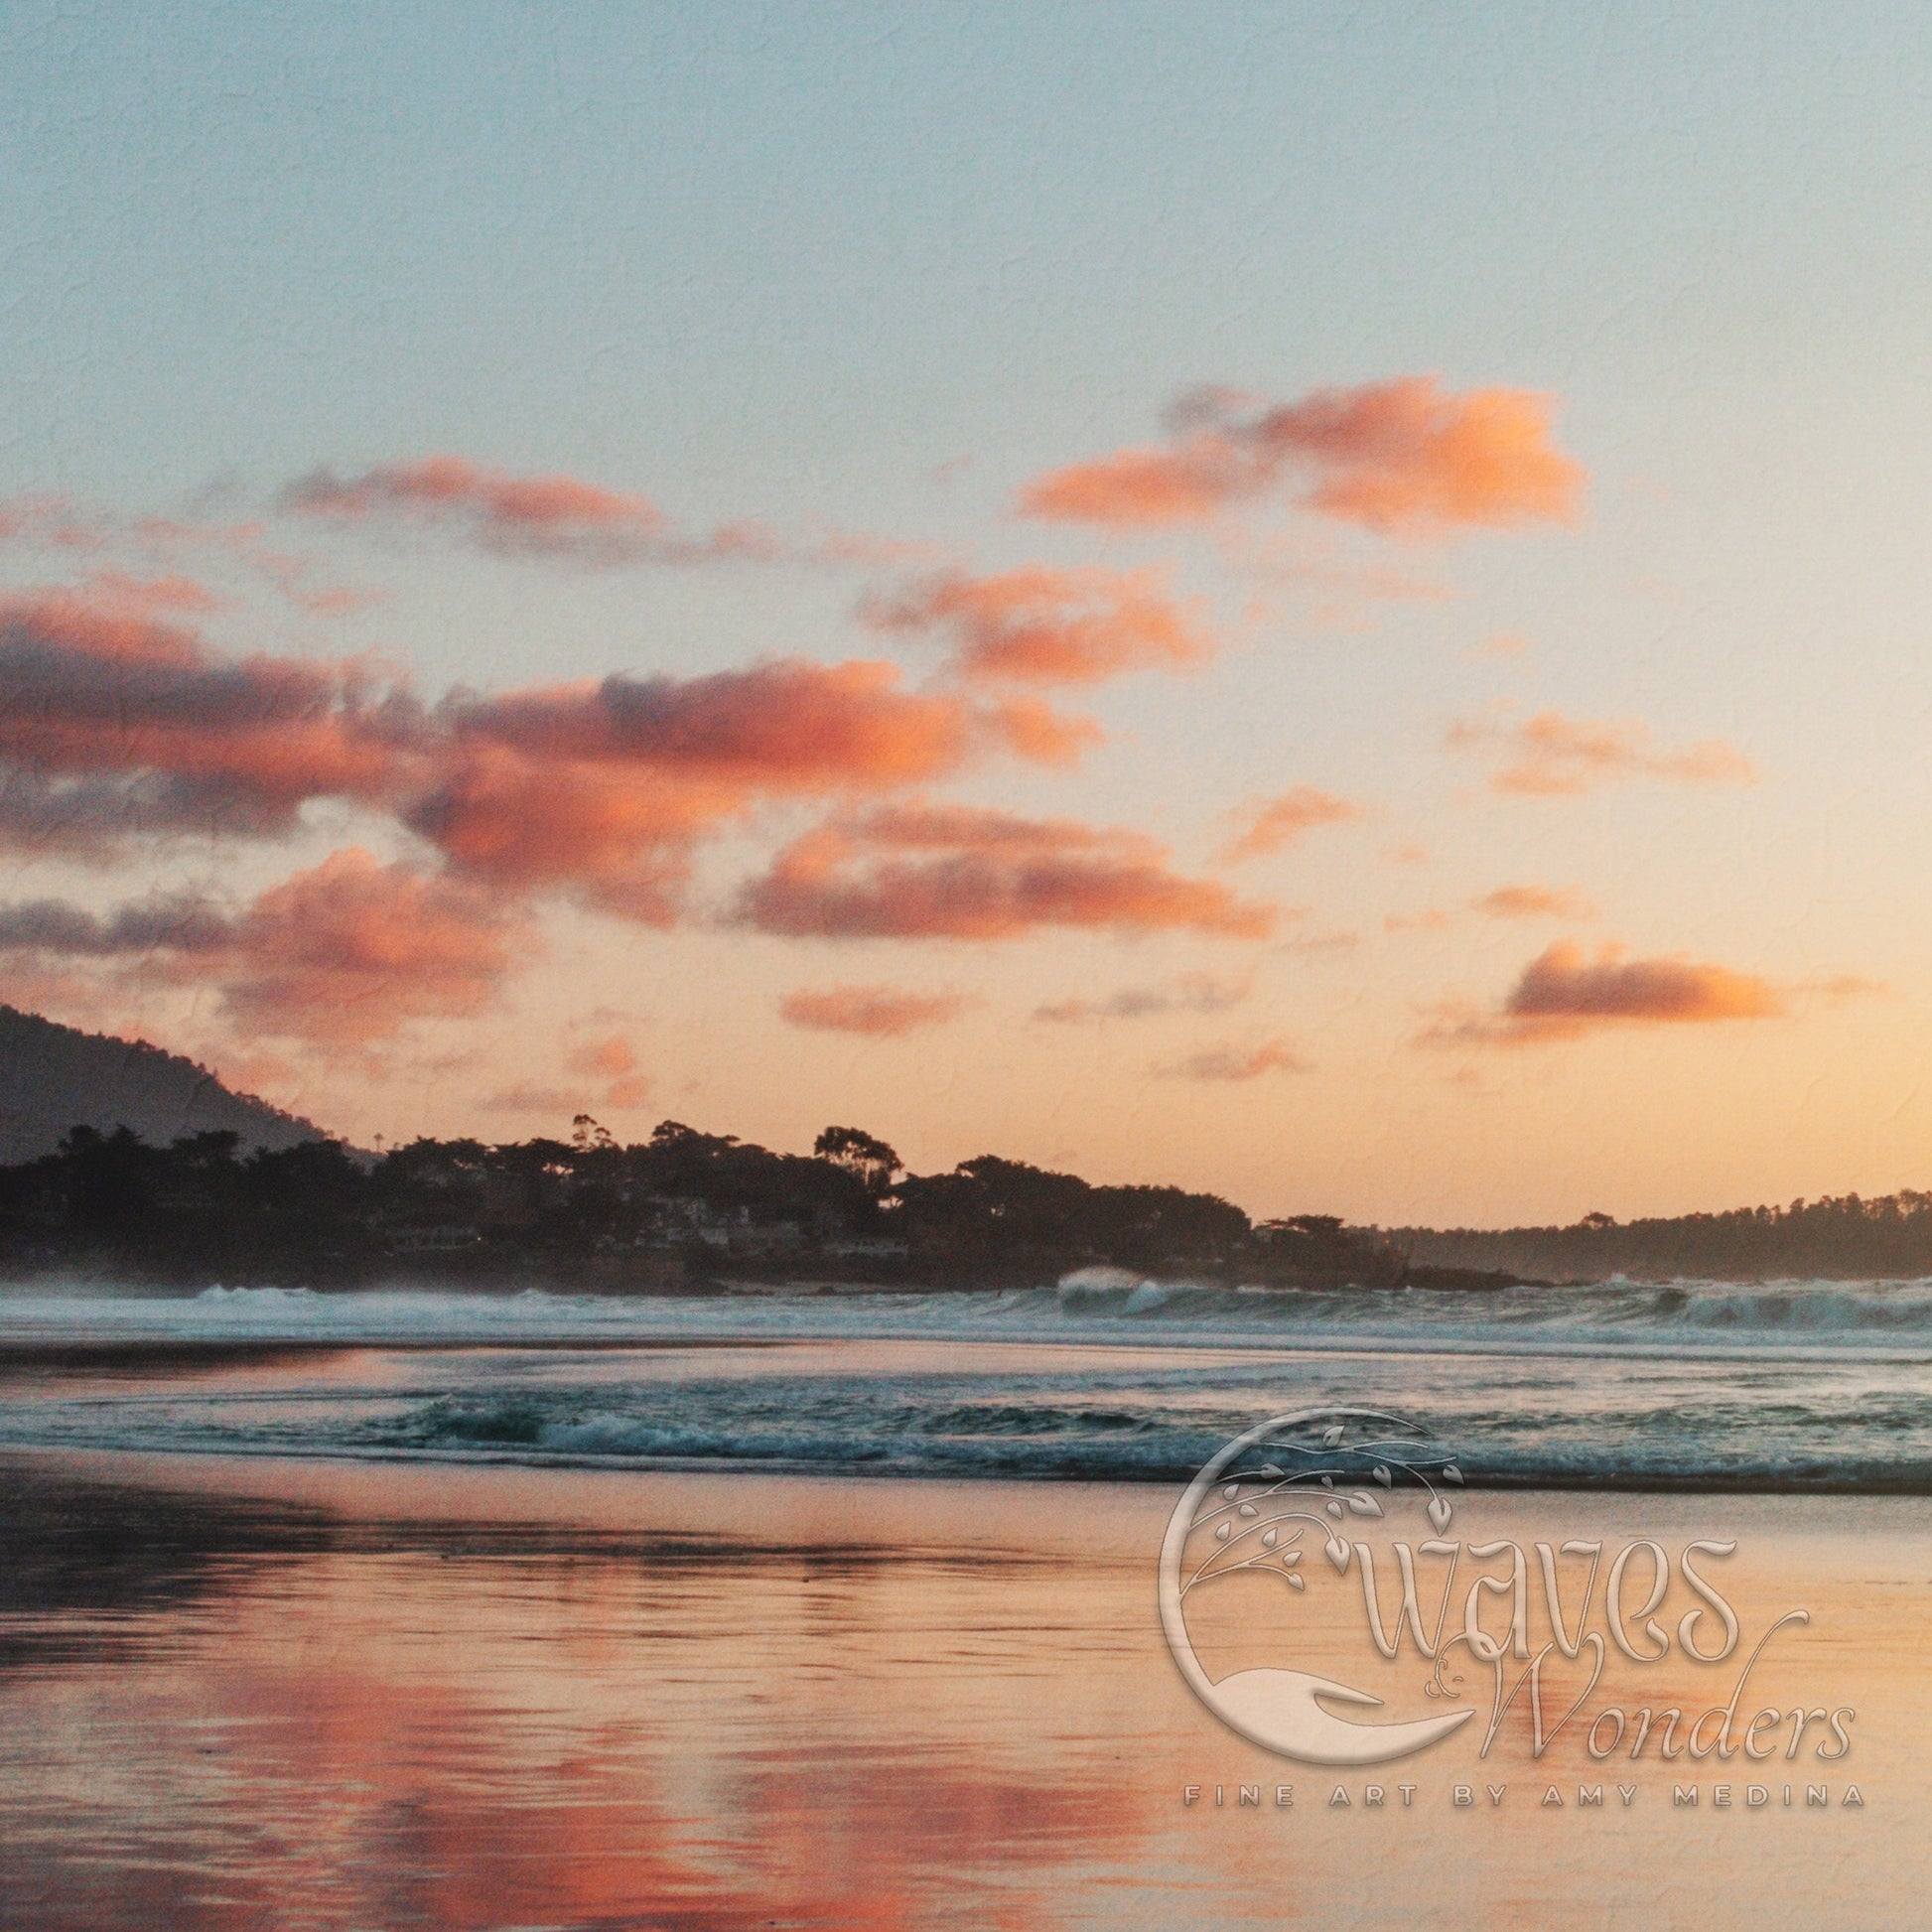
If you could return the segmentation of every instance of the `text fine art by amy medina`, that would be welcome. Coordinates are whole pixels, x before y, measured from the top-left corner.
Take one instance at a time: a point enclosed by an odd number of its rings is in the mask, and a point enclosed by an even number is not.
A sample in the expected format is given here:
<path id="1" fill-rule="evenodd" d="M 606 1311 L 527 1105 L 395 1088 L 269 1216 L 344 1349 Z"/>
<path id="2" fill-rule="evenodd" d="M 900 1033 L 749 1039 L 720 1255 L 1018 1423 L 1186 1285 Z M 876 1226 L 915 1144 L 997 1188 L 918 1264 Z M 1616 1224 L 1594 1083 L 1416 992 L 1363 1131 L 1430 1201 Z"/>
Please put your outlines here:
<path id="1" fill-rule="evenodd" d="M 1010 4 L 6 0 L 0 27 L 0 1917 L 5 1932 L 1922 1932 L 1932 1879 L 1932 15 L 1919 8 Z"/>

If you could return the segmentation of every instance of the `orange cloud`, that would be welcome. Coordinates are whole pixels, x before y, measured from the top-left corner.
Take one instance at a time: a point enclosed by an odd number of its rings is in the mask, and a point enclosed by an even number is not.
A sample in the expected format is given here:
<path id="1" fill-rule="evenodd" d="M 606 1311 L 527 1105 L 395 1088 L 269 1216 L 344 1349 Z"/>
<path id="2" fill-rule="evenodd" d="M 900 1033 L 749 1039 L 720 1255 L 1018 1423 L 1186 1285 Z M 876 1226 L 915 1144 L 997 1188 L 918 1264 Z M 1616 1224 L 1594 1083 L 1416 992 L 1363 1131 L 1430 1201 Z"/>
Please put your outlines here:
<path id="1" fill-rule="evenodd" d="M 342 798 L 396 819 L 437 846 L 459 871 L 507 891 L 572 889 L 612 910 L 658 921 L 673 917 L 696 842 L 767 801 L 886 793 L 928 782 L 998 754 L 1049 764 L 1075 759 L 1096 732 L 1031 698 L 982 702 L 963 692 L 914 692 L 893 663 L 780 661 L 693 678 L 616 676 L 483 697 L 457 693 L 432 709 L 364 664 L 263 656 L 222 660 L 193 631 L 126 608 L 58 595 L 0 602 L 0 840 L 106 855 L 130 839 L 171 830 L 282 835 L 310 800 Z"/>
<path id="2" fill-rule="evenodd" d="M 762 799 L 888 791 L 948 774 L 993 749 L 1044 762 L 1062 762 L 1079 744 L 1079 732 L 1040 707 L 980 706 L 957 694 L 923 694 L 904 690 L 897 666 L 875 661 L 826 665 L 790 660 L 687 680 L 621 677 L 454 703 L 439 714 L 454 738 L 443 780 L 409 810 L 409 822 L 466 872 L 516 888 L 575 886 L 606 907 L 659 923 L 672 917 L 695 840 Z"/>
<path id="3" fill-rule="evenodd" d="M 434 525 L 457 530 L 491 550 L 611 566 L 642 562 L 689 564 L 771 561 L 840 565 L 897 562 L 931 553 L 928 547 L 814 523 L 803 539 L 787 539 L 762 521 L 740 518 L 697 533 L 682 529 L 650 498 L 562 474 L 521 476 L 446 453 L 374 468 L 347 480 L 321 468 L 281 492 L 283 510 L 352 523 L 382 521 Z"/>
<path id="4" fill-rule="evenodd" d="M 590 1042 L 572 1052 L 569 1063 L 573 1070 L 616 1078 L 634 1072 L 636 1064 L 636 1054 L 631 1044 L 621 1035 L 612 1035 L 600 1041 Z"/>
<path id="5" fill-rule="evenodd" d="M 1301 1073 L 1311 1070 L 1308 1064 L 1284 1038 L 1276 1037 L 1251 1046 L 1226 1044 L 1211 1046 L 1155 1070 L 1164 1076 L 1207 1082 L 1243 1082 L 1271 1072 Z"/>
<path id="6" fill-rule="evenodd" d="M 1217 644 L 1202 622 L 1198 600 L 1177 601 L 1170 594 L 1164 572 L 1118 571 L 1101 567 L 1061 568 L 1034 564 L 979 579 L 955 573 L 932 576 L 893 597 L 869 600 L 861 612 L 874 628 L 887 632 L 938 631 L 953 638 L 959 672 L 977 682 L 1091 684 L 1139 669 L 1183 670 L 1212 656 Z"/>
<path id="7" fill-rule="evenodd" d="M 643 766 L 731 785 L 806 793 L 830 786 L 903 784 L 957 767 L 987 733 L 989 720 L 954 697 L 907 692 L 891 663 L 858 661 L 828 666 L 802 660 L 785 660 L 684 680 L 663 676 L 640 679 L 621 675 L 459 703 L 447 713 L 459 739 L 501 745 L 551 758 Z"/>
<path id="8" fill-rule="evenodd" d="M 531 942 L 530 933 L 492 900 L 469 886 L 348 848 L 264 893 L 235 917 L 193 895 L 155 897 L 99 915 L 58 899 L 0 905 L 0 951 L 16 969 L 60 960 L 113 962 L 122 980 L 193 978 L 220 988 L 226 1010 L 255 1034 L 342 1044 L 387 1036 L 409 1020 L 472 1014 L 485 1005 Z"/>
<path id="9" fill-rule="evenodd" d="M 452 455 L 434 455 L 414 462 L 377 467 L 346 481 L 320 469 L 284 492 L 285 506 L 303 513 L 359 519 L 382 513 L 468 520 L 488 540 L 506 547 L 578 552 L 599 544 L 619 553 L 668 533 L 669 521 L 653 501 L 562 475 L 516 476 Z"/>
<path id="10" fill-rule="evenodd" d="M 364 1040 L 391 1035 L 405 1020 L 474 1014 L 491 1000 L 529 937 L 484 897 L 457 882 L 425 876 L 405 865 L 384 865 L 366 850 L 346 849 L 263 894 L 233 929 L 234 969 L 224 988 L 224 1002 L 239 1021 L 259 1032 L 333 1042 Z"/>
<path id="11" fill-rule="evenodd" d="M 1170 416 L 1171 439 L 1166 445 L 1127 450 L 1047 474 L 1024 487 L 1020 508 L 1033 516 L 1121 527 L 1204 521 L 1234 504 L 1292 486 L 1310 510 L 1385 534 L 1415 538 L 1539 521 L 1574 521 L 1587 473 L 1550 441 L 1551 397 L 1502 387 L 1450 393 L 1434 376 L 1405 376 L 1352 388 L 1314 391 L 1291 403 L 1267 406 L 1225 390 L 1206 390 L 1184 399 Z"/>
<path id="12" fill-rule="evenodd" d="M 1489 787 L 1498 794 L 1537 797 L 1580 795 L 1597 787 L 1642 778 L 1685 783 L 1751 783 L 1758 774 L 1749 759 L 1723 740 L 1704 740 L 1675 752 L 1656 751 L 1648 726 L 1634 720 L 1579 721 L 1549 709 L 1516 724 L 1503 717 L 1453 722 L 1445 739 L 1449 749 L 1486 753 L 1494 762 Z"/>
<path id="13" fill-rule="evenodd" d="M 1369 814 L 1356 802 L 1303 783 L 1274 798 L 1251 801 L 1230 817 L 1246 821 L 1245 828 L 1218 855 L 1223 863 L 1233 863 L 1271 854 L 1300 838 L 1306 832 L 1318 826 L 1363 821 Z"/>
<path id="14" fill-rule="evenodd" d="M 1585 920 L 1593 916 L 1594 908 L 1586 897 L 1574 889 L 1524 885 L 1498 888 L 1470 901 L 1470 909 L 1489 917 L 1506 918 L 1554 917 L 1573 920 Z"/>
<path id="15" fill-rule="evenodd" d="M 573 1072 L 608 1081 L 599 1104 L 621 1109 L 642 1105 L 653 1089 L 654 1081 L 639 1071 L 635 1047 L 621 1035 L 613 1035 L 581 1045 L 570 1054 L 568 1064 Z"/>
<path id="16" fill-rule="evenodd" d="M 1790 1010 L 1787 991 L 1760 977 L 1680 957 L 1626 959 L 1618 946 L 1604 946 L 1592 960 L 1574 942 L 1556 942 L 1527 965 L 1495 1016 L 1459 1018 L 1448 1015 L 1424 1036 L 1425 1043 L 1529 1043 L 1568 1037 L 1608 1027 L 1635 1025 L 1678 1025 L 1780 1017 Z"/>
<path id="17" fill-rule="evenodd" d="M 260 655 L 229 661 L 215 657 L 195 633 L 126 607 L 55 593 L 0 600 L 0 825 L 20 842 L 95 847 L 150 830 L 239 830 L 262 834 L 287 830 L 305 799 L 333 795 L 380 805 L 405 785 L 422 719 L 405 692 L 381 686 L 368 665 Z"/>
<path id="18" fill-rule="evenodd" d="M 811 1030 L 838 1032 L 878 1037 L 893 1037 L 948 1022 L 969 1004 L 964 995 L 948 992 L 924 995 L 889 986 L 840 985 L 817 991 L 800 990 L 787 996 L 780 1004 L 780 1016 L 791 1026 Z"/>
<path id="19" fill-rule="evenodd" d="M 1265 936 L 1275 922 L 1275 908 L 1239 899 L 1220 883 L 1186 878 L 1170 871 L 1164 849 L 1137 833 L 1064 821 L 1035 821 L 967 807 L 896 807 L 826 825 L 782 850 L 766 874 L 744 889 L 737 913 L 741 921 L 771 933 L 844 937 L 1013 938 L 1049 925 L 1134 932 L 1188 929 L 1252 938 Z"/>

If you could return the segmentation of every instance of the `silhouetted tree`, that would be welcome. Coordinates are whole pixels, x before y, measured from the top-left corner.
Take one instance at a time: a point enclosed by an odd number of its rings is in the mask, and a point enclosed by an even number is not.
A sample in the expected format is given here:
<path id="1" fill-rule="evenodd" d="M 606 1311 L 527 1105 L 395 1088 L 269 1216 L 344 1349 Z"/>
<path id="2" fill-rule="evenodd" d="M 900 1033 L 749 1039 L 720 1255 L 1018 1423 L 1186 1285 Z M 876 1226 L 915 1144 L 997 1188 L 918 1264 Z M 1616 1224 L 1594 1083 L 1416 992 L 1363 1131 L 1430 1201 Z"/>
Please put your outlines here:
<path id="1" fill-rule="evenodd" d="M 860 1129 L 840 1126 L 829 1126 L 817 1136 L 812 1149 L 814 1157 L 831 1163 L 857 1175 L 870 1193 L 877 1198 L 890 1193 L 893 1179 L 902 1165 L 896 1151 L 884 1141 Z"/>

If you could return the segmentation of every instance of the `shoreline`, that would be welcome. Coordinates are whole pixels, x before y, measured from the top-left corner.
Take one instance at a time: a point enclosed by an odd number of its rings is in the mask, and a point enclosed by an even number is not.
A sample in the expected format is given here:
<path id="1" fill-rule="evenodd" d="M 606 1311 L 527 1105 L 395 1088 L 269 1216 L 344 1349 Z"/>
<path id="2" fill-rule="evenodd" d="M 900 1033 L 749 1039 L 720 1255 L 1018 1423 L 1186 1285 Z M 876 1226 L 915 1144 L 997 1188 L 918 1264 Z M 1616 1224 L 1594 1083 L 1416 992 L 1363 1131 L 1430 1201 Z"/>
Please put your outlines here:
<path id="1" fill-rule="evenodd" d="M 1084 1491 L 1109 1488 L 1140 1492 L 1183 1487 L 1195 1472 L 1190 1464 L 1098 1470 L 1069 1464 L 966 1469 L 955 1466 L 898 1466 L 778 1458 L 679 1455 L 598 1455 L 584 1452 L 365 1448 L 317 1450 L 266 1445 L 171 1448 L 14 1442 L 0 1444 L 0 1471 L 14 1460 L 99 1459 L 102 1467 L 153 1464 L 260 1466 L 356 1470 L 434 1470 L 652 1478 L 658 1476 L 876 1484 L 897 1488 L 926 1482 L 990 1489 L 1011 1485 L 1032 1489 L 1061 1485 Z M 1675 1477 L 1665 1474 L 1578 1476 L 1561 1473 L 1470 1471 L 1459 1494 L 1498 1497 L 1593 1495 L 1666 1500 L 1713 1497 L 1802 1501 L 1932 1500 L 1932 1471 L 1916 1476 L 1772 1482 L 1743 1476 Z"/>

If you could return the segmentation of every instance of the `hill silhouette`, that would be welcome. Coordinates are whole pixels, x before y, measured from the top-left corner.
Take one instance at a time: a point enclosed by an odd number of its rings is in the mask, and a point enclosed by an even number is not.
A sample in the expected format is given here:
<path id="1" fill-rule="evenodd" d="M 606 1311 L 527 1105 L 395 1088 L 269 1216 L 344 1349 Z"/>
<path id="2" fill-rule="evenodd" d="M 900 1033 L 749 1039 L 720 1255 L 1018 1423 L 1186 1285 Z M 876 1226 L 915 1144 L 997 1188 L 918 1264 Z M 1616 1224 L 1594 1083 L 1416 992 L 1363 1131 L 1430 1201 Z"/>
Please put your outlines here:
<path id="1" fill-rule="evenodd" d="M 146 1043 L 83 1032 L 0 1004 L 0 1164 L 19 1164 L 52 1153 L 73 1126 L 84 1125 L 107 1135 L 123 1125 L 149 1143 L 165 1146 L 178 1138 L 222 1131 L 235 1133 L 244 1147 L 279 1150 L 326 1138 L 313 1123 L 226 1087 L 206 1067 Z"/>

